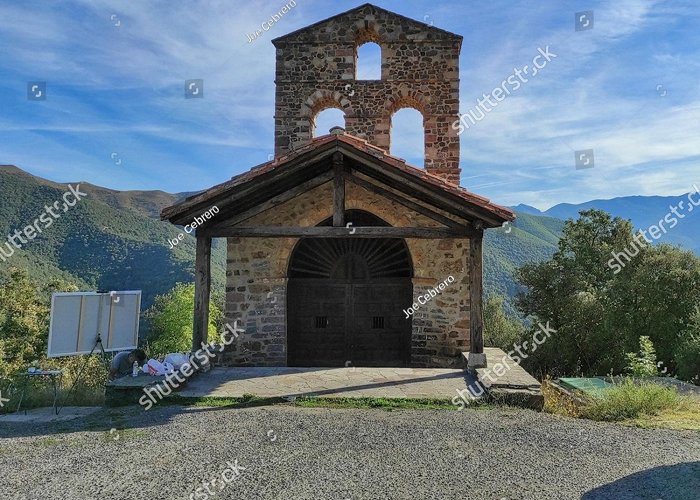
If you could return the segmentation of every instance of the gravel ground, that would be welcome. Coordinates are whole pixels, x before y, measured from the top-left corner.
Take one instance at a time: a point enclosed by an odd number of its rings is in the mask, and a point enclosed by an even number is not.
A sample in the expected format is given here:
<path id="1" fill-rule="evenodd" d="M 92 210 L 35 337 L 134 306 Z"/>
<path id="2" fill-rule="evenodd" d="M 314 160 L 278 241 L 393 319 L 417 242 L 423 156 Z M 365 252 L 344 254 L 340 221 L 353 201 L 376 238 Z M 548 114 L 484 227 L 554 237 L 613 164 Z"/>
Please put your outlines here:
<path id="1" fill-rule="evenodd" d="M 145 412 L 139 408 L 106 409 L 84 420 L 46 425 L 0 424 L 0 498 L 9 500 L 162 499 L 434 499 L 700 499 L 700 433 L 687 431 L 646 430 L 565 418 L 518 409 L 500 409 L 452 411 L 302 408 L 282 405 L 241 409 L 164 406 Z"/>

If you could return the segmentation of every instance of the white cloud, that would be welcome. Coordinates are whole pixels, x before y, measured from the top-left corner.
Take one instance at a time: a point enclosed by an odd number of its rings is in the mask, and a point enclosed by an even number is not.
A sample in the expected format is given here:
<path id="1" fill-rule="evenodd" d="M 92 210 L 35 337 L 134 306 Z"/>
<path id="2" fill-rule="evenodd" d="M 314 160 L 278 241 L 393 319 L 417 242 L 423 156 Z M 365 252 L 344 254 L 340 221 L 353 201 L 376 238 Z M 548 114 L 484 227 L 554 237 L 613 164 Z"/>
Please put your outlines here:
<path id="1" fill-rule="evenodd" d="M 254 155 L 263 162 L 273 143 L 275 52 L 271 39 L 355 6 L 309 0 L 297 1 L 297 6 L 253 44 L 245 36 L 286 2 L 143 2 L 80 0 L 69 3 L 30 2 L 0 4 L 1 71 L 9 76 L 3 81 L 1 132 L 21 139 L 4 151 L 6 157 L 41 174 L 67 171 L 112 182 L 97 166 L 121 143 L 145 170 L 129 172 L 125 183 L 156 183 L 170 164 L 191 177 L 216 183 L 253 164 L 240 163 Z M 385 5 L 404 14 L 464 35 L 461 63 L 462 111 L 470 109 L 482 92 L 489 92 L 516 68 L 530 63 L 540 47 L 549 46 L 558 57 L 461 137 L 464 185 L 503 204 L 529 203 L 544 208 L 560 202 L 634 194 L 674 194 L 688 188 L 700 155 L 700 99 L 700 47 L 692 21 L 700 18 L 692 2 L 635 1 L 595 2 L 582 9 L 561 2 L 515 3 L 498 0 L 484 4 L 416 2 Z M 422 142 L 404 132 L 395 135 L 394 145 L 403 148 L 400 154 L 420 165 Z M 23 87 L 30 78 L 49 82 L 49 100 L 27 106 Z M 573 30 L 575 10 L 595 10 L 595 29 L 578 33 Z M 184 79 L 201 78 L 205 80 L 205 99 L 184 100 Z M 594 148 L 596 161 L 595 169 L 576 171 L 573 150 Z M 664 98 L 655 91 L 659 83 L 668 91 Z M 237 158 L 237 165 L 229 167 L 228 158 Z"/>

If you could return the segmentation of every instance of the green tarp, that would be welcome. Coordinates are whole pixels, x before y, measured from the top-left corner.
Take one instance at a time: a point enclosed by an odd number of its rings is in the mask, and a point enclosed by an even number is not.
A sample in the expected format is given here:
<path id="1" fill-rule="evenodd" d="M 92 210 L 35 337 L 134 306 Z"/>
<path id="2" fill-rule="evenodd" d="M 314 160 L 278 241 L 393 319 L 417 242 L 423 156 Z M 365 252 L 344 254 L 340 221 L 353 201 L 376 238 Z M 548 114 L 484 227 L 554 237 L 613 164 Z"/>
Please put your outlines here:
<path id="1" fill-rule="evenodd" d="M 560 378 L 559 383 L 561 386 L 569 390 L 577 390 L 585 393 L 589 395 L 594 396 L 598 394 L 613 385 L 599 378 Z"/>

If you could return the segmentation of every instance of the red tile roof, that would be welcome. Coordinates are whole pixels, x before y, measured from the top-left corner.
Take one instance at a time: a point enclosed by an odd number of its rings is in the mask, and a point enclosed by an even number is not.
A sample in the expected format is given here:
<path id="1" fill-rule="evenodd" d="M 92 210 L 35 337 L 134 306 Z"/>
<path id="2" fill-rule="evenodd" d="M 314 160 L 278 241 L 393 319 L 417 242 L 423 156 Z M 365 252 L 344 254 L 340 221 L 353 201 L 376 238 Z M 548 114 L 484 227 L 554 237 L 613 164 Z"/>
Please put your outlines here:
<path id="1" fill-rule="evenodd" d="M 506 207 L 491 203 L 489 199 L 466 190 L 422 169 L 407 164 L 405 160 L 391 155 L 384 150 L 360 138 L 344 133 L 326 135 L 313 139 L 304 145 L 272 160 L 254 167 L 247 172 L 240 174 L 227 181 L 191 197 L 171 207 L 167 207 L 162 211 L 161 218 L 168 219 L 175 215 L 234 187 L 247 183 L 264 174 L 283 167 L 292 160 L 304 154 L 334 142 L 347 144 L 355 149 L 373 156 L 385 164 L 417 178 L 438 188 L 459 197 L 469 203 L 486 210 L 501 218 L 511 221 L 515 219 L 515 215 L 513 211 Z"/>

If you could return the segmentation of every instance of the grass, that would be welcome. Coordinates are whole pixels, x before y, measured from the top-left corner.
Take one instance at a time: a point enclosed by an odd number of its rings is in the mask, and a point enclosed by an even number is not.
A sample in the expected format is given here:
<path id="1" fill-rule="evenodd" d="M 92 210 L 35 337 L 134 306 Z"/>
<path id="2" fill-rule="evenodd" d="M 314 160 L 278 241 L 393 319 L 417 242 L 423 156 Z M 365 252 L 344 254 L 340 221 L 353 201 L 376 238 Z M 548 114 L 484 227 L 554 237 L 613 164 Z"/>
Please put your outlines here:
<path id="1" fill-rule="evenodd" d="M 64 376 L 59 380 L 58 405 L 75 406 L 100 406 L 104 404 L 104 382 L 107 376 L 107 367 L 97 355 L 91 357 L 69 358 L 56 361 L 42 363 L 42 367 L 48 369 L 61 368 Z M 3 401 L 3 405 L 0 409 L 0 414 L 15 412 L 23 393 L 21 409 L 29 409 L 52 406 L 54 399 L 53 385 L 48 378 L 40 377 L 33 377 L 27 378 L 19 373 L 0 377 L 0 392 L 3 398 L 9 398 L 9 401 Z M 74 391 L 70 393 L 71 387 L 84 365 L 85 369 Z"/>
<path id="2" fill-rule="evenodd" d="M 691 404 L 691 402 L 687 408 L 682 407 L 671 411 L 667 410 L 661 411 L 657 414 L 644 416 L 633 419 L 623 422 L 627 425 L 643 428 L 663 428 L 677 430 L 692 430 L 700 432 L 700 403 Z"/>
<path id="3" fill-rule="evenodd" d="M 547 379 L 542 383 L 542 391 L 544 398 L 543 412 L 577 418 L 581 417 L 584 404 L 583 400 L 576 398 L 569 394 L 565 394 L 553 386 L 551 380 Z"/>
<path id="4" fill-rule="evenodd" d="M 571 397 L 560 392 L 547 382 L 543 386 L 546 412 L 578 418 L 584 418 L 596 421 L 611 422 L 618 422 L 625 425 L 647 428 L 657 428 L 693 430 L 700 431 L 700 403 L 687 397 L 681 396 L 675 388 L 643 381 L 636 382 L 628 378 L 594 397 Z"/>
<path id="5" fill-rule="evenodd" d="M 320 407 L 333 408 L 380 408 L 389 411 L 396 409 L 418 409 L 441 410 L 456 410 L 457 406 L 453 405 L 450 400 L 436 399 L 398 399 L 376 398 L 314 398 L 307 397 L 303 398 L 299 398 L 294 402 L 295 406 L 310 408 Z"/>
<path id="6" fill-rule="evenodd" d="M 37 440 L 36 444 L 43 447 L 47 447 L 54 446 L 61 443 L 59 439 L 51 437 L 44 437 Z"/>
<path id="7" fill-rule="evenodd" d="M 364 409 L 377 408 L 389 411 L 400 409 L 443 410 L 457 410 L 456 406 L 446 399 L 415 399 L 363 398 L 350 398 L 300 397 L 292 399 L 280 398 L 262 398 L 246 393 L 242 398 L 217 398 L 213 397 L 187 398 L 180 397 L 176 395 L 167 398 L 161 402 L 167 404 L 212 407 L 225 407 L 240 408 L 284 404 L 307 408 Z M 485 408 L 485 404 L 472 404 L 473 408 Z"/>
<path id="8" fill-rule="evenodd" d="M 65 404 L 65 406 L 100 406 L 104 404 L 104 388 L 82 387 L 78 386 L 68 399 L 69 389 L 66 387 L 59 389 L 57 403 L 59 407 Z M 48 382 L 46 386 L 42 386 L 35 382 L 27 387 L 21 406 L 21 410 L 48 407 L 52 407 L 54 400 L 54 395 L 52 387 Z M 9 401 L 4 401 L 3 407 L 0 407 L 0 414 L 9 413 L 16 411 L 21 395 L 21 389 L 14 386 L 9 393 Z M 3 398 L 8 398 L 8 392 L 2 391 Z"/>
<path id="9" fill-rule="evenodd" d="M 178 405 L 204 407 L 232 407 L 239 408 L 259 406 L 264 406 L 287 402 L 281 398 L 263 398 L 250 394 L 245 394 L 241 397 L 184 397 L 174 394 L 161 400 L 158 404 L 165 405 Z"/>
<path id="10" fill-rule="evenodd" d="M 245 394 L 241 397 L 229 397 L 225 398 L 213 397 L 185 398 L 174 394 L 162 400 L 159 404 L 168 405 L 179 405 L 209 407 L 225 407 L 240 408 L 284 404 L 309 408 L 325 407 L 330 408 L 377 408 L 389 411 L 399 409 L 448 410 L 454 410 L 458 408 L 447 399 L 396 399 L 363 397 L 365 398 L 350 398 L 302 397 L 291 399 L 277 397 L 271 398 L 264 398 L 249 394 Z M 38 392 L 27 407 L 50 406 L 53 399 L 46 399 L 49 395 Z M 78 406 L 85 405 L 96 406 L 102 404 L 91 397 L 79 398 L 71 404 Z M 484 403 L 472 403 L 469 407 L 482 408 L 489 406 Z M 119 415 L 113 415 L 113 420 L 119 421 Z M 95 395 L 95 397 L 103 397 L 103 395 Z"/>
<path id="11" fill-rule="evenodd" d="M 685 404 L 685 400 L 680 396 L 675 388 L 667 387 L 656 384 L 644 382 L 637 384 L 626 378 L 622 383 L 617 384 L 598 395 L 582 410 L 582 417 L 598 421 L 620 421 L 638 418 L 642 416 L 654 416 L 663 411 L 680 409 Z"/>

